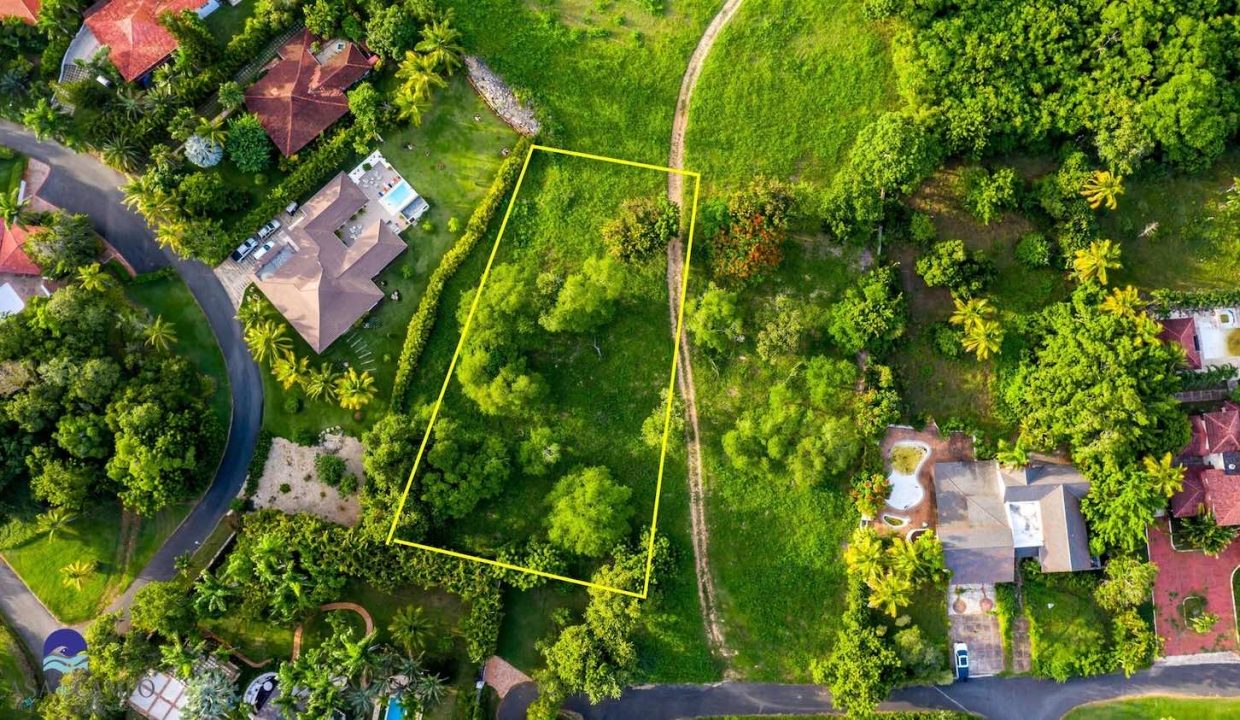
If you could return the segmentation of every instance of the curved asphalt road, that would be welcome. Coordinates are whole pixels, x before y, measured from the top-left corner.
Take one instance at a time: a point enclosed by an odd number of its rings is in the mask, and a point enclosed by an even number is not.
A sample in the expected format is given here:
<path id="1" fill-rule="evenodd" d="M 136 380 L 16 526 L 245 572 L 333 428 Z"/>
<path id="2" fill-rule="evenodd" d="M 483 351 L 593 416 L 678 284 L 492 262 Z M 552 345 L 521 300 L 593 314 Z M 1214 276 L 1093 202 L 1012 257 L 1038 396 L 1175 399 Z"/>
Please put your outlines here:
<path id="1" fill-rule="evenodd" d="M 990 720 L 1058 720 L 1069 710 L 1082 704 L 1128 696 L 1153 695 L 1176 695 L 1240 697 L 1240 663 L 1156 667 L 1127 678 L 1117 674 L 1060 683 L 1025 677 L 989 677 L 943 687 L 918 687 L 899 689 L 881 708 L 885 710 L 940 709 L 972 712 Z M 566 706 L 588 720 L 619 720 L 623 719 L 664 720 L 713 716 L 778 714 L 783 715 L 820 714 L 834 711 L 828 691 L 821 686 L 723 682 L 709 685 L 666 685 L 629 688 L 619 699 L 591 705 L 582 697 L 571 698 Z M 532 682 L 514 688 L 500 705 L 498 720 L 520 720 L 526 717 L 526 709 L 537 693 Z"/>
<path id="2" fill-rule="evenodd" d="M 49 202 L 68 211 L 89 215 L 96 229 L 141 273 L 172 265 L 177 270 L 206 315 L 226 361 L 232 400 L 232 418 L 225 451 L 213 482 L 181 526 L 164 543 L 125 594 L 116 600 L 108 610 L 126 609 L 137 589 L 151 581 L 170 579 L 175 573 L 174 558 L 197 547 L 214 529 L 242 487 L 261 423 L 263 396 L 260 374 L 246 347 L 230 301 L 211 269 L 199 262 L 183 260 L 159 247 L 145 221 L 122 205 L 124 177 L 88 155 L 75 153 L 51 141 L 37 141 L 31 133 L 18 125 L 0 119 L 0 143 L 51 165 L 52 171 L 40 194 Z M 36 656 L 41 658 L 43 638 L 60 625 L 4 563 L 0 561 L 0 608 Z"/>

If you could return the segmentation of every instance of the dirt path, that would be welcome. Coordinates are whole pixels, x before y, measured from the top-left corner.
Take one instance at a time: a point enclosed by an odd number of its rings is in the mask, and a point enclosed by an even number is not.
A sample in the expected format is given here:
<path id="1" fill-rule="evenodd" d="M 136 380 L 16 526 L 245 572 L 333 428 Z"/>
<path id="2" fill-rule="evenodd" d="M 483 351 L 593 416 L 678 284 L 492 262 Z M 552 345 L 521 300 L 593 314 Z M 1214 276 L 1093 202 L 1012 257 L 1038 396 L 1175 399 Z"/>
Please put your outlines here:
<path id="1" fill-rule="evenodd" d="M 678 383 L 685 404 L 687 420 L 686 431 L 692 536 L 699 600 L 712 652 L 725 660 L 733 654 L 725 642 L 714 579 L 711 573 L 708 554 L 709 530 L 706 522 L 699 426 L 688 335 L 682 329 L 680 340 Z M 705 61 L 717 38 L 740 6 L 743 0 L 728 0 L 712 20 L 691 56 L 683 78 L 675 112 L 668 163 L 671 168 L 683 169 L 685 136 L 691 99 Z M 670 303 L 669 310 L 672 333 L 676 332 L 680 302 L 684 249 L 682 238 L 677 236 L 669 246 L 668 283 Z M 667 198 L 683 207 L 684 193 L 684 177 L 669 173 Z"/>

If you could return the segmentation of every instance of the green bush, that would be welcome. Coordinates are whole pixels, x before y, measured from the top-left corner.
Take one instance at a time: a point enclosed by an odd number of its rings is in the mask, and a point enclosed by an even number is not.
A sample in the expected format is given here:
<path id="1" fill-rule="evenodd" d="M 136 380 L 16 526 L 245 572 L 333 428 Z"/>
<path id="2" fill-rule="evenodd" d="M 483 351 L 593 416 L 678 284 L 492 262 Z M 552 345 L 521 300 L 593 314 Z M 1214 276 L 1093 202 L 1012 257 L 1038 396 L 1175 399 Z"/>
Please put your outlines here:
<path id="1" fill-rule="evenodd" d="M 928 249 L 937 239 L 937 231 L 932 220 L 928 214 L 920 212 L 914 212 L 910 218 L 909 227 L 909 236 L 913 243 L 922 248 Z"/>
<path id="2" fill-rule="evenodd" d="M 283 410 L 289 414 L 295 414 L 300 412 L 303 407 L 302 399 L 296 395 L 290 394 L 285 399 L 283 403 Z"/>
<path id="3" fill-rule="evenodd" d="M 962 344 L 963 334 L 959 329 L 945 322 L 934 323 L 932 331 L 933 347 L 938 354 L 949 359 L 958 359 L 964 353 Z"/>
<path id="4" fill-rule="evenodd" d="M 244 496 L 249 499 L 256 490 L 258 482 L 263 472 L 272 445 L 273 437 L 272 432 L 262 428 L 259 433 L 248 470 L 245 485 Z"/>
<path id="5" fill-rule="evenodd" d="M 319 481 L 331 487 L 339 487 L 346 471 L 345 461 L 337 455 L 327 454 L 320 454 L 315 461 L 316 474 Z"/>
<path id="6" fill-rule="evenodd" d="M 339 491 L 346 496 L 357 492 L 360 484 L 357 476 L 351 473 L 346 473 L 340 479 L 338 486 Z"/>
<path id="7" fill-rule="evenodd" d="M 1050 241 L 1041 233 L 1033 232 L 1022 236 L 1015 247 L 1015 257 L 1025 267 L 1033 269 L 1050 267 L 1052 248 Z"/>
<path id="8" fill-rule="evenodd" d="M 418 308 L 409 323 L 405 340 L 398 363 L 391 401 L 393 410 L 403 411 L 411 378 L 433 328 L 442 294 L 447 282 L 457 271 L 486 232 L 492 218 L 512 188 L 523 165 L 531 139 L 521 138 L 498 172 L 495 180 L 467 223 L 465 232 L 446 253 L 432 274 Z"/>

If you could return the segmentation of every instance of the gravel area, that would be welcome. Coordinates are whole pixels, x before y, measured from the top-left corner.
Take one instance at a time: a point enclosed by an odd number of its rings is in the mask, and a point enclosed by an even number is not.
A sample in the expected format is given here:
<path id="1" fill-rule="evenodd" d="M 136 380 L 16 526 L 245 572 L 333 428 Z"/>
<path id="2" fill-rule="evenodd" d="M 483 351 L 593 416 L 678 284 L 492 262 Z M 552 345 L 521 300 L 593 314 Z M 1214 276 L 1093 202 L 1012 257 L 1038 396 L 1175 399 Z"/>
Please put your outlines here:
<path id="1" fill-rule="evenodd" d="M 472 56 L 465 56 L 465 62 L 471 83 L 485 101 L 499 117 L 518 132 L 531 137 L 537 134 L 541 127 L 532 110 L 518 100 L 510 87 L 479 58 Z"/>
<path id="2" fill-rule="evenodd" d="M 344 497 L 338 490 L 318 481 L 315 469 L 315 460 L 319 454 L 336 454 L 345 460 L 348 471 L 359 478 L 363 478 L 362 461 L 362 445 L 358 439 L 343 435 L 326 435 L 318 446 L 304 447 L 283 438 L 275 437 L 253 500 L 256 508 L 274 508 L 290 514 L 307 513 L 344 526 L 355 525 L 360 515 L 360 501 L 356 493 Z M 280 492 L 283 484 L 288 484 L 288 492 Z"/>

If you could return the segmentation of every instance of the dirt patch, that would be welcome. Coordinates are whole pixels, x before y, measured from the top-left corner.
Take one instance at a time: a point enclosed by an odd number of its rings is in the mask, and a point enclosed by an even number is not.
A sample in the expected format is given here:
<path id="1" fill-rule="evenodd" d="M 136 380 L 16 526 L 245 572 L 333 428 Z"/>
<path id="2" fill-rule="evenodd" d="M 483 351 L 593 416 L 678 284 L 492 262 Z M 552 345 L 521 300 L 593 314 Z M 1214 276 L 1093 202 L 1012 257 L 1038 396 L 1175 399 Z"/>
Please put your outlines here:
<path id="1" fill-rule="evenodd" d="M 363 476 L 361 443 L 357 438 L 341 435 L 327 435 L 319 445 L 306 447 L 278 437 L 273 440 L 253 501 L 256 508 L 274 508 L 290 514 L 307 513 L 338 524 L 349 526 L 355 525 L 360 515 L 360 502 L 357 494 L 344 495 L 338 490 L 318 481 L 315 469 L 315 459 L 321 454 L 335 454 L 344 460 L 348 471 L 361 480 Z"/>

